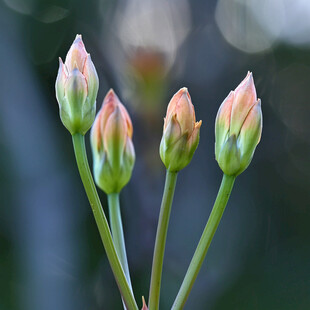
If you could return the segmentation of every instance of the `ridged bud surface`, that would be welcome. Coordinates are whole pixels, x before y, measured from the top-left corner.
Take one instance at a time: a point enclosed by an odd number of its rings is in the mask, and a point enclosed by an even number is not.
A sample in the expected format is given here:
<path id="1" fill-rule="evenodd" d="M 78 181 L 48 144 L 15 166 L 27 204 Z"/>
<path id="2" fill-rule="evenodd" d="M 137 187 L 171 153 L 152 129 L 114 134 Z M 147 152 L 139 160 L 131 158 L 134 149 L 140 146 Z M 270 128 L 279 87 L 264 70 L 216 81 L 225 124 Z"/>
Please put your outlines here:
<path id="1" fill-rule="evenodd" d="M 131 121 L 127 111 L 112 89 L 107 94 L 103 102 L 102 108 L 97 115 L 91 131 L 91 144 L 93 155 L 94 174 L 96 183 L 102 190 L 108 194 L 113 193 L 119 193 L 123 187 L 127 184 L 130 179 L 135 160 L 135 154 L 132 139 L 133 130 Z"/>
<path id="2" fill-rule="evenodd" d="M 77 35 L 75 40 L 66 56 L 65 63 L 59 57 L 59 68 L 55 87 L 56 91 L 56 97 L 59 105 L 60 117 L 65 127 L 69 130 L 71 134 L 80 133 L 84 135 L 89 129 L 94 121 L 96 110 L 96 98 L 99 86 L 99 80 L 93 63 L 89 55 L 86 50 L 80 35 Z"/>
<path id="3" fill-rule="evenodd" d="M 252 73 L 248 72 L 246 77 L 235 90 L 230 93 L 221 105 L 217 114 L 215 125 L 215 151 L 216 159 L 220 167 L 225 174 L 237 176 L 247 168 L 251 161 L 256 147 L 260 140 L 262 131 L 262 118 L 261 101 L 257 97 Z"/>
<path id="4" fill-rule="evenodd" d="M 163 162 L 167 169 L 172 172 L 178 172 L 189 164 L 198 145 L 199 141 L 199 134 L 202 121 L 196 122 L 195 111 L 189 94 L 187 88 L 182 88 L 174 95 L 169 104 L 164 122 L 163 134 L 160 146 L 160 155 Z"/>

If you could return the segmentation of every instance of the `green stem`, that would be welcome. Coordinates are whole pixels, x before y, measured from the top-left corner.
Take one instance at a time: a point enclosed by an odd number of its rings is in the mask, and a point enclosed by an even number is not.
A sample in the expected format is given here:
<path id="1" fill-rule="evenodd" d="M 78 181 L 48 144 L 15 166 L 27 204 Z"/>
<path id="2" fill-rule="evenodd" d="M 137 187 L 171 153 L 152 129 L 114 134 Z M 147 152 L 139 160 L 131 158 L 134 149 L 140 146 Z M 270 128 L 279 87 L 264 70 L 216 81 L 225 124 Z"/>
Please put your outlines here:
<path id="1" fill-rule="evenodd" d="M 171 172 L 167 170 L 166 177 L 165 186 L 161 206 L 158 224 L 155 245 L 154 249 L 152 270 L 151 279 L 149 298 L 149 310 L 158 310 L 159 306 L 160 292 L 162 271 L 165 248 L 166 239 L 168 227 L 171 208 L 172 203 L 176 184 L 177 176 L 177 172 Z"/>
<path id="2" fill-rule="evenodd" d="M 235 176 L 228 176 L 224 174 L 220 188 L 215 202 L 211 213 L 202 235 L 193 257 L 182 284 L 171 310 L 179 310 L 183 309 L 193 285 L 196 279 L 206 255 L 207 252 L 212 240 L 220 221 L 231 193 L 235 179 Z"/>
<path id="3" fill-rule="evenodd" d="M 119 193 L 113 193 L 108 195 L 109 212 L 110 218 L 110 223 L 113 239 L 117 253 L 127 279 L 127 281 L 131 289 L 132 289 L 129 270 L 126 252 L 125 242 L 124 237 L 122 221 L 121 214 L 119 199 Z"/>
<path id="4" fill-rule="evenodd" d="M 118 286 L 124 301 L 128 310 L 137 310 L 138 308 L 132 292 L 126 278 L 120 262 L 117 255 L 112 239 L 111 233 L 99 198 L 96 189 L 89 167 L 86 153 L 84 136 L 78 133 L 72 135 L 73 144 L 75 153 L 76 160 L 81 178 L 87 195 L 92 209 L 99 232 L 111 267 Z"/>

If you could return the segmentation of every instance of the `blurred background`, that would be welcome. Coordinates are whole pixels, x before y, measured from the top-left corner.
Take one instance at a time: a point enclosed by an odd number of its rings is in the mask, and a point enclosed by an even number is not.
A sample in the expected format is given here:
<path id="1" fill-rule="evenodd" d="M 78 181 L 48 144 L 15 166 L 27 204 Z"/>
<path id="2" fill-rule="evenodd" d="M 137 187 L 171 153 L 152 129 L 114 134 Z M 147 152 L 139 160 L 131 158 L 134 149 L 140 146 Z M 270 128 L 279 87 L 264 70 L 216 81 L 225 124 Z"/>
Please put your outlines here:
<path id="1" fill-rule="evenodd" d="M 237 180 L 226 211 L 185 309 L 225 310 L 310 309 L 310 63 L 310 1 L 306 0 L 187 0 L 119 0 L 0 0 L 0 131 L 0 310 L 99 310 L 122 309 L 121 301 L 75 164 L 70 135 L 60 122 L 54 88 L 59 56 L 64 58 L 77 33 L 81 34 L 99 74 L 100 86 L 97 103 L 98 110 L 108 88 L 114 88 L 132 116 L 137 159 L 132 179 L 121 195 L 128 255 L 136 298 L 140 306 L 141 296 L 148 297 L 152 255 L 165 171 L 158 154 L 165 109 L 172 95 L 183 86 L 188 87 L 195 107 L 198 120 L 202 119 L 201 142 L 190 165 L 179 174 L 167 241 L 160 309 L 170 309 L 214 202 L 222 176 L 214 157 L 214 121 L 218 107 L 229 92 L 237 86 L 249 70 L 253 72 L 258 95 L 261 99 L 264 118 L 263 136 L 250 166 Z M 101 194 L 102 201 L 106 206 L 106 196 Z"/>

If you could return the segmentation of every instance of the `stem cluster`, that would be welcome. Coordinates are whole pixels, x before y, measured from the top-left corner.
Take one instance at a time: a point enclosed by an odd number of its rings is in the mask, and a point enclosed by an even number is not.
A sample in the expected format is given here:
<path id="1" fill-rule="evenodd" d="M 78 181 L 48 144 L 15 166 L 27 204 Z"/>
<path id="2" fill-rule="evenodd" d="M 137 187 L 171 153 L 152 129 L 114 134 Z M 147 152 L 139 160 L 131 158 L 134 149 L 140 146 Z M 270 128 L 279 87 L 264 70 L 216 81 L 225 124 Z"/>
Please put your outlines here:
<path id="1" fill-rule="evenodd" d="M 132 141 L 133 129 L 129 114 L 113 90 L 109 90 L 95 119 L 96 101 L 99 84 L 97 73 L 80 35 L 77 36 L 66 57 L 65 64 L 61 59 L 56 84 L 56 97 L 59 105 L 61 121 L 71 133 L 78 168 L 111 267 L 122 297 L 124 309 L 133 310 L 138 309 L 133 292 L 127 258 L 119 198 L 120 191 L 130 180 L 135 160 L 135 153 Z M 217 162 L 224 173 L 223 179 L 211 213 L 190 264 L 180 289 L 172 306 L 172 310 L 182 310 L 184 306 L 199 272 L 227 204 L 236 176 L 243 172 L 251 162 L 255 149 L 261 138 L 262 126 L 262 118 L 261 103 L 257 96 L 252 73 L 248 72 L 245 78 L 234 91 L 230 92 L 220 107 L 215 122 L 215 154 Z M 187 88 L 182 87 L 172 98 L 168 104 L 160 147 L 160 156 L 167 170 L 164 191 L 160 211 L 155 243 L 149 294 L 149 310 L 158 310 L 160 303 L 160 293 L 165 247 L 172 204 L 178 173 L 190 163 L 199 143 L 201 122 L 196 120 L 195 110 Z M 107 221 L 90 171 L 86 153 L 84 135 L 91 128 L 91 144 L 93 152 L 94 172 L 96 183 L 108 196 L 110 227 Z M 148 309 L 143 298 L 143 310 Z"/>
<path id="2" fill-rule="evenodd" d="M 118 193 L 109 194 L 108 198 L 111 232 L 105 215 L 90 171 L 86 153 L 84 136 L 80 134 L 74 134 L 72 137 L 76 160 L 82 181 L 92 209 L 104 247 L 123 300 L 124 309 L 133 310 L 137 310 L 138 307 L 133 294 L 128 264 L 122 223 L 120 206 Z M 224 211 L 234 184 L 235 176 L 228 176 L 224 174 L 222 182 L 215 202 L 211 213 L 186 274 L 180 289 L 171 309 L 175 310 L 179 310 L 183 309 L 195 281 L 199 272 Z M 159 308 L 161 281 L 166 240 L 171 210 L 178 173 L 167 170 L 165 184 L 156 236 L 153 259 L 149 297 L 149 310 L 158 310 Z"/>

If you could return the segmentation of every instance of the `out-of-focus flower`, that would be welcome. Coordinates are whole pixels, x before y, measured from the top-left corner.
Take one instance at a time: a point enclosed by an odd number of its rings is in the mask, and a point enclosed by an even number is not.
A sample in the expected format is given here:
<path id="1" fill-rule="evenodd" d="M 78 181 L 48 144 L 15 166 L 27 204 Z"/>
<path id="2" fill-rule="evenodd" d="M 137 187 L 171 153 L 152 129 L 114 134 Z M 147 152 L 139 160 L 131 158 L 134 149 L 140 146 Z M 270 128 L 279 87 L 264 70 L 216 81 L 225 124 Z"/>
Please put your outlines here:
<path id="1" fill-rule="evenodd" d="M 252 73 L 248 72 L 246 77 L 235 90 L 230 93 L 221 105 L 217 114 L 215 126 L 215 138 L 216 136 L 215 151 L 216 159 L 220 167 L 225 174 L 237 176 L 245 170 L 251 162 L 255 149 L 261 138 L 262 126 L 262 118 L 261 101 L 257 97 Z"/>
<path id="2" fill-rule="evenodd" d="M 131 120 L 126 109 L 112 89 L 107 94 L 103 102 L 102 108 L 98 113 L 91 131 L 91 144 L 93 153 L 94 173 L 96 183 L 102 190 L 108 194 L 113 193 L 119 193 L 123 187 L 127 184 L 130 179 L 135 160 L 135 154 L 132 139 L 133 130 Z"/>
<path id="3" fill-rule="evenodd" d="M 116 15 L 114 21 L 113 28 L 120 39 L 121 49 L 130 58 L 142 50 L 146 52 L 154 52 L 161 56 L 161 66 L 164 65 L 161 71 L 167 72 L 173 65 L 175 61 L 178 48 L 183 42 L 190 30 L 191 18 L 189 0 L 178 0 L 178 5 L 165 0 L 159 0 L 155 1 L 151 0 L 129 0 L 118 4 L 120 5 L 116 9 Z"/>
<path id="4" fill-rule="evenodd" d="M 191 98 L 188 92 L 187 88 L 182 88 L 175 94 L 168 105 L 167 112 L 164 122 L 163 134 L 160 146 L 160 155 L 163 162 L 168 170 L 174 172 L 179 171 L 189 164 L 198 145 L 199 141 L 199 134 L 202 121 L 196 122 L 194 107 L 191 101 Z"/>
<path id="5" fill-rule="evenodd" d="M 190 6 L 187 0 L 178 0 L 176 6 L 173 2 L 164 0 L 128 0 L 126 1 L 120 1 L 115 8 L 115 15 L 112 22 L 107 29 L 106 25 L 103 30 L 107 31 L 104 42 L 108 40 L 107 49 L 111 65 L 116 72 L 116 81 L 120 84 L 120 88 L 123 96 L 129 99 L 128 102 L 134 108 L 137 115 L 144 119 L 147 117 L 151 128 L 155 128 L 161 115 L 170 79 L 170 71 L 177 59 L 178 50 L 186 38 L 190 30 L 191 22 Z M 181 72 L 183 67 L 182 62 L 178 60 L 177 70 L 173 70 L 173 78 Z"/>
<path id="6" fill-rule="evenodd" d="M 58 101 L 61 119 L 65 127 L 69 130 L 71 134 L 78 133 L 85 134 L 91 126 L 95 118 L 96 108 L 96 101 L 99 85 L 98 77 L 93 63 L 84 46 L 81 35 L 77 35 L 67 55 L 64 64 L 61 58 L 59 60 L 59 69 L 55 87 L 56 89 L 56 97 Z"/>

